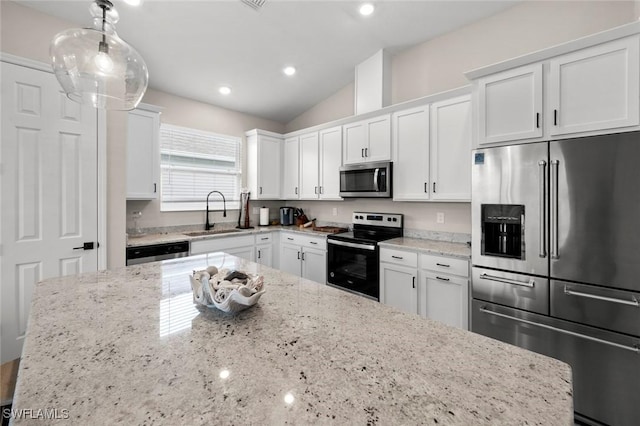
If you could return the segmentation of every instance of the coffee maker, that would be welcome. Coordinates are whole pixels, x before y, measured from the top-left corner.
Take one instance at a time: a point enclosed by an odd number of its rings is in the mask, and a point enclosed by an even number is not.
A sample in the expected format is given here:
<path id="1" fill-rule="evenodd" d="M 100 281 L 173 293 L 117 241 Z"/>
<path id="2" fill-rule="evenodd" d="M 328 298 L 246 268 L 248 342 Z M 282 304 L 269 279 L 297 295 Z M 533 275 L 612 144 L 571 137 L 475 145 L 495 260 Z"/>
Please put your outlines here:
<path id="1" fill-rule="evenodd" d="M 295 224 L 294 212 L 294 208 L 290 207 L 280 207 L 280 221 L 281 225 L 285 225 L 286 226 Z"/>

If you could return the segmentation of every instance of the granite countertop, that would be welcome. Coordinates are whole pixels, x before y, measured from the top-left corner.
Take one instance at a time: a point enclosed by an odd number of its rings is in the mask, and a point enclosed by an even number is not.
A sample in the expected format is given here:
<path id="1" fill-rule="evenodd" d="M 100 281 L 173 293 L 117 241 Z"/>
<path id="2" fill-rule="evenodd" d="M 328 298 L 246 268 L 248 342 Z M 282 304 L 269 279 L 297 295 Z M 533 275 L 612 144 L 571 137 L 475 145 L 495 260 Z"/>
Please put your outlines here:
<path id="1" fill-rule="evenodd" d="M 573 424 L 572 375 L 567 364 L 508 344 L 399 311 L 379 303 L 223 253 L 217 253 L 45 280 L 35 288 L 13 409 L 56 410 L 59 420 L 47 423 L 80 424 L 382 424 Z M 266 292 L 255 306 L 234 316 L 193 305 L 188 276 L 192 270 L 215 265 L 264 275 Z M 16 419 L 14 425 L 42 424 L 40 419 Z"/>
<path id="2" fill-rule="evenodd" d="M 193 232 L 199 232 L 197 231 L 173 232 L 150 233 L 139 237 L 129 235 L 127 242 L 127 247 L 136 247 L 155 244 L 170 243 L 181 241 L 192 241 L 216 238 L 222 238 L 268 232 L 281 231 L 301 233 L 322 236 L 328 235 L 328 232 L 314 231 L 311 227 L 303 228 L 296 226 L 271 225 L 273 226 L 257 226 L 253 228 L 245 229 L 236 229 L 232 227 L 225 226 L 218 228 L 214 227 L 211 233 L 205 235 L 195 236 L 190 236 L 186 233 Z M 227 231 L 233 230 L 232 233 Z"/>
<path id="3" fill-rule="evenodd" d="M 440 241 L 425 239 L 412 238 L 402 237 L 383 241 L 379 243 L 379 247 L 385 247 L 401 249 L 410 249 L 429 254 L 443 255 L 453 257 L 458 257 L 467 260 L 471 259 L 471 249 L 469 245 L 465 243 L 460 243 L 444 241 Z"/>

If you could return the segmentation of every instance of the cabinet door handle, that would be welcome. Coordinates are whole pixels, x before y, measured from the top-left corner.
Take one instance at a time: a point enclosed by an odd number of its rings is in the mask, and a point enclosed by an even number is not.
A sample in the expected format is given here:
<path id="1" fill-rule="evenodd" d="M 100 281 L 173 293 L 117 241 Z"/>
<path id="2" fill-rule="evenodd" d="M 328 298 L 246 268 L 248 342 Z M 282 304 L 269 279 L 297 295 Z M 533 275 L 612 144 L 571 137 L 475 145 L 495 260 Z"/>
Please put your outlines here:
<path id="1" fill-rule="evenodd" d="M 305 261 L 305 254 L 306 253 L 302 252 L 302 261 Z"/>
<path id="2" fill-rule="evenodd" d="M 437 266 L 449 268 L 451 266 L 447 264 L 436 263 Z"/>
<path id="3" fill-rule="evenodd" d="M 157 183 L 154 183 L 154 191 L 152 192 L 157 193 Z"/>
<path id="4" fill-rule="evenodd" d="M 428 193 L 428 182 L 425 182 L 424 185 L 424 192 L 427 193 Z"/>
<path id="5" fill-rule="evenodd" d="M 317 194 L 318 194 L 318 188 L 316 185 L 314 188 L 314 193 Z"/>
<path id="6" fill-rule="evenodd" d="M 392 255 L 391 257 L 395 259 L 403 260 L 402 259 L 404 258 L 401 256 Z"/>
<path id="7" fill-rule="evenodd" d="M 414 275 L 412 278 L 412 288 L 414 288 L 415 290 L 416 286 L 415 284 L 416 278 Z"/>
<path id="8" fill-rule="evenodd" d="M 558 110 L 556 109 L 554 109 L 554 126 L 557 126 L 558 124 Z"/>
<path id="9" fill-rule="evenodd" d="M 298 188 L 296 185 L 295 190 L 295 195 L 298 195 Z"/>
<path id="10" fill-rule="evenodd" d="M 261 257 L 261 250 L 258 250 L 258 259 L 262 258 Z"/>
<path id="11" fill-rule="evenodd" d="M 447 282 L 451 280 L 449 278 L 445 278 L 438 276 L 436 276 L 436 279 L 443 281 L 447 281 Z"/>
<path id="12" fill-rule="evenodd" d="M 361 157 L 364 158 L 365 157 L 364 152 L 364 148 L 362 148 L 361 151 Z"/>
<path id="13" fill-rule="evenodd" d="M 540 113 L 536 113 L 536 128 L 539 128 L 540 126 L 539 117 L 540 119 Z"/>
<path id="14" fill-rule="evenodd" d="M 436 193 L 436 182 L 433 182 L 433 192 Z"/>
<path id="15" fill-rule="evenodd" d="M 300 260 L 301 259 L 299 250 L 297 253 L 297 259 Z"/>
<path id="16" fill-rule="evenodd" d="M 321 185 L 319 188 L 319 193 L 322 194 L 323 194 L 323 188 Z"/>
<path id="17" fill-rule="evenodd" d="M 263 190 L 262 187 L 259 187 L 259 194 L 262 194 Z"/>
<path id="18" fill-rule="evenodd" d="M 368 148 L 365 148 L 364 151 L 365 157 L 368 157 Z"/>

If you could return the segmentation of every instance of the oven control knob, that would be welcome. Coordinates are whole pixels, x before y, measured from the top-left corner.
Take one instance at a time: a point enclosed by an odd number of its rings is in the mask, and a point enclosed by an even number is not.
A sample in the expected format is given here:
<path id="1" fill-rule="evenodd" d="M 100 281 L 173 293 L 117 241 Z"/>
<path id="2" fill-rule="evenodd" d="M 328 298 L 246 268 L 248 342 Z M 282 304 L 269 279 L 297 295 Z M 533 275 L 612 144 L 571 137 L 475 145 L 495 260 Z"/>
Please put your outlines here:
<path id="1" fill-rule="evenodd" d="M 331 278 L 335 277 L 335 273 L 334 272 L 330 272 L 330 277 L 333 277 Z"/>
<path id="2" fill-rule="evenodd" d="M 393 218 L 393 221 L 396 222 L 397 222 L 397 218 Z"/>
<path id="3" fill-rule="evenodd" d="M 387 218 L 387 221 L 391 221 L 393 219 L 391 218 Z"/>

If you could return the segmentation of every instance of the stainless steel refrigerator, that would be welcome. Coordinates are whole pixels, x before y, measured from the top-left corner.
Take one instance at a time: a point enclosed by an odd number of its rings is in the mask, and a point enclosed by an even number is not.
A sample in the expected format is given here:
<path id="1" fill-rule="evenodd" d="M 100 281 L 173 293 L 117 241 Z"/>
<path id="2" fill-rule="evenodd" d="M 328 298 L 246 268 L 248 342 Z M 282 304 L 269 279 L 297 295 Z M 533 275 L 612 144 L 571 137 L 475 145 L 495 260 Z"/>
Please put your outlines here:
<path id="1" fill-rule="evenodd" d="M 609 135 L 474 150 L 472 159 L 472 331 L 565 361 L 572 366 L 576 418 L 587 423 L 619 425 L 639 425 L 640 391 L 640 131 Z"/>

